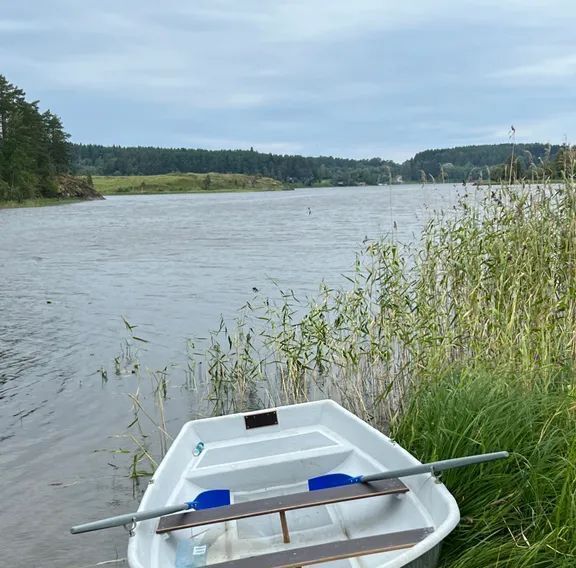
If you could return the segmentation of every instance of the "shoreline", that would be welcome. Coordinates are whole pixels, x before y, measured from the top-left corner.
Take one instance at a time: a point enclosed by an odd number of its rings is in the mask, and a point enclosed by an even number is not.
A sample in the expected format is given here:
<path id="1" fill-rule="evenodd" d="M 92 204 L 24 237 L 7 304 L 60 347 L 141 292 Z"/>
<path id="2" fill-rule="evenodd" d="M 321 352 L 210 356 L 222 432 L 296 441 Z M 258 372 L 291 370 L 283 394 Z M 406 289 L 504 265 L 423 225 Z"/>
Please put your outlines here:
<path id="1" fill-rule="evenodd" d="M 239 188 L 221 189 L 207 190 L 201 189 L 179 190 L 135 191 L 107 191 L 102 194 L 106 197 L 109 196 L 123 196 L 146 195 L 164 195 L 187 194 L 203 194 L 208 195 L 212 194 L 233 193 L 249 193 L 272 192 L 293 191 L 295 188 L 284 187 L 282 188 Z"/>
<path id="2" fill-rule="evenodd" d="M 72 198 L 33 198 L 20 201 L 0 201 L 0 210 L 7 209 L 30 208 L 64 205 L 89 201 L 93 201 L 92 199 Z"/>
<path id="3" fill-rule="evenodd" d="M 280 188 L 236 188 L 207 190 L 199 189 L 168 191 L 148 191 L 144 192 L 138 191 L 129 191 L 105 192 L 104 199 L 108 196 L 160 195 L 191 194 L 203 194 L 208 195 L 212 194 L 235 193 L 249 193 L 272 192 L 292 191 L 296 188 L 286 187 Z M 0 210 L 5 209 L 32 208 L 65 205 L 90 201 L 95 201 L 94 199 L 72 198 L 35 198 L 19 201 L 0 201 Z"/>
<path id="4" fill-rule="evenodd" d="M 208 193 L 223 192 L 272 191 L 285 189 L 286 184 L 272 178 L 260 176 L 251 176 L 244 174 L 222 174 L 213 172 L 202 174 L 189 172 L 187 173 L 178 173 L 151 175 L 113 176 L 100 176 L 94 175 L 87 180 L 96 191 L 103 195 L 130 195 L 172 193 Z"/>

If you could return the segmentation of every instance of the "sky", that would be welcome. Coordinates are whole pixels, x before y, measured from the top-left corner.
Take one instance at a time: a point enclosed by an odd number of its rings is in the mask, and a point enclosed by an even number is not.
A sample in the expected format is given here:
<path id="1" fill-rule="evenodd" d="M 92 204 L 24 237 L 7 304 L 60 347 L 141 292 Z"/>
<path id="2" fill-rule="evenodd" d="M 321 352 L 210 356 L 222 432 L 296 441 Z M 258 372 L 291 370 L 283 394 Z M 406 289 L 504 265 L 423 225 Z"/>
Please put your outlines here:
<path id="1" fill-rule="evenodd" d="M 576 129 L 576 2 L 570 0 L 71 0 L 0 0 L 0 72 L 42 106 L 60 115 L 74 142 L 105 144 L 203 148 L 252 148 L 263 152 L 404 160 L 421 150 L 462 145 L 509 142 L 510 125 L 515 125 L 516 141 L 575 142 Z"/>

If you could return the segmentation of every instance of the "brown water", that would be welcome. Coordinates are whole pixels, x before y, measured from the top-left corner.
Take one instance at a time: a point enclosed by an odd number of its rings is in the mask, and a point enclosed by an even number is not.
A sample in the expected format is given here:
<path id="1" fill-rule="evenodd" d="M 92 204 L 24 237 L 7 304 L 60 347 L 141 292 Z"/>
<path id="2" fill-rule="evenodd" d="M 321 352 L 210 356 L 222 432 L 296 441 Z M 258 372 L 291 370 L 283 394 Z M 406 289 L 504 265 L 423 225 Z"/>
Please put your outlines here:
<path id="1" fill-rule="evenodd" d="M 450 209 L 458 191 L 452 185 L 313 189 L 269 193 L 111 197 L 105 201 L 35 209 L 0 210 L 0 566 L 14 568 L 74 568 L 97 565 L 126 556 L 127 535 L 121 528 L 82 535 L 69 535 L 70 525 L 135 510 L 139 501 L 127 473 L 129 455 L 114 452 L 130 444 L 118 436 L 131 421 L 129 393 L 136 389 L 134 376 L 114 375 L 113 358 L 119 354 L 126 331 L 121 315 L 138 327 L 134 332 L 150 342 L 142 345 L 139 357 L 144 367 L 157 370 L 172 362 L 169 373 L 175 384 L 182 383 L 187 339 L 203 337 L 218 325 L 220 314 L 231 318 L 239 307 L 254 296 L 253 286 L 266 295 L 277 291 L 271 279 L 302 296 L 313 293 L 323 279 L 332 285 L 342 285 L 363 240 L 389 234 L 402 241 L 415 241 L 432 207 Z M 171 392 L 169 429 L 175 433 L 199 406 L 192 392 L 177 388 Z M 101 381 L 100 368 L 108 370 L 108 382 Z"/>

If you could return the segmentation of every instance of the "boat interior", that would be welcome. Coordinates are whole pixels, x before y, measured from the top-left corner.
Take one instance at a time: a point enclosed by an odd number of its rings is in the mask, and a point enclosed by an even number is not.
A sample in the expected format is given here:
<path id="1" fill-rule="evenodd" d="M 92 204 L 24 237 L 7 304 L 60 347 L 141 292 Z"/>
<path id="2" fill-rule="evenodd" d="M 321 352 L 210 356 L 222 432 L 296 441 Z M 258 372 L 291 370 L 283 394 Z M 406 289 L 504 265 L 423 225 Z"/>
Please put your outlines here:
<path id="1" fill-rule="evenodd" d="M 333 472 L 355 475 L 368 474 L 414 464 L 414 458 L 387 438 L 335 405 L 316 408 L 316 417 L 278 411 L 278 424 L 249 430 L 232 423 L 219 425 L 208 420 L 189 423 L 182 432 L 147 492 L 142 504 L 143 509 L 193 500 L 196 495 L 209 489 L 230 489 L 231 505 L 308 492 L 307 479 Z M 176 530 L 153 536 L 158 526 L 158 519 L 140 523 L 135 539 L 141 541 L 138 550 L 155 560 L 150 564 L 143 562 L 142 566 L 187 568 L 217 564 L 291 549 L 424 528 L 431 533 L 444 522 L 449 514 L 451 505 L 443 493 L 450 494 L 429 473 L 405 480 L 408 491 L 286 510 L 283 529 L 281 515 L 275 512 Z M 356 567 L 371 568 L 403 565 L 392 562 L 406 553 L 406 548 L 386 552 L 332 560 L 322 565 L 333 568 Z M 194 455 L 194 450 L 200 441 L 204 445 L 201 454 Z M 426 548 L 425 538 L 415 546 Z"/>

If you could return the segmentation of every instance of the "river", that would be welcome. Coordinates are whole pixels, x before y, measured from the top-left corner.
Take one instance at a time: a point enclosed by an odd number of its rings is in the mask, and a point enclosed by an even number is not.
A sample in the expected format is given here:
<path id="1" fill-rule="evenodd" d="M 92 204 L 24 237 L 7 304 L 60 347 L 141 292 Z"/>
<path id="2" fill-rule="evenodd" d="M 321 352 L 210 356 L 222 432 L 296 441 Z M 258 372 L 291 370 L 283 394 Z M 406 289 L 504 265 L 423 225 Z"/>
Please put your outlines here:
<path id="1" fill-rule="evenodd" d="M 392 233 L 401 242 L 415 241 L 432 209 L 451 209 L 458 190 L 453 186 L 408 186 L 307 189 L 282 192 L 108 197 L 105 201 L 41 208 L 0 210 L 0 566 L 12 568 L 77 568 L 91 566 L 113 566 L 126 557 L 127 535 L 122 528 L 75 536 L 69 535 L 69 526 L 137 509 L 138 497 L 127 474 L 126 440 L 118 437 L 131 421 L 129 393 L 135 390 L 133 377 L 114 374 L 114 358 L 120 353 L 127 330 L 122 318 L 137 326 L 132 332 L 143 338 L 141 358 L 148 369 L 171 365 L 169 375 L 181 380 L 187 340 L 205 336 L 219 324 L 220 315 L 231 319 L 239 307 L 258 293 L 275 294 L 275 283 L 302 296 L 313 294 L 323 279 L 331 285 L 346 285 L 342 275 L 352 270 L 354 255 L 364 241 Z M 176 433 L 198 404 L 192 393 L 179 390 L 169 418 L 169 429 Z"/>

